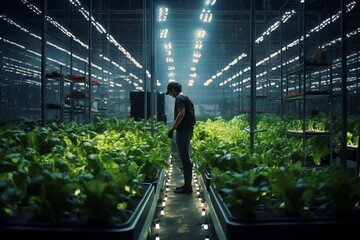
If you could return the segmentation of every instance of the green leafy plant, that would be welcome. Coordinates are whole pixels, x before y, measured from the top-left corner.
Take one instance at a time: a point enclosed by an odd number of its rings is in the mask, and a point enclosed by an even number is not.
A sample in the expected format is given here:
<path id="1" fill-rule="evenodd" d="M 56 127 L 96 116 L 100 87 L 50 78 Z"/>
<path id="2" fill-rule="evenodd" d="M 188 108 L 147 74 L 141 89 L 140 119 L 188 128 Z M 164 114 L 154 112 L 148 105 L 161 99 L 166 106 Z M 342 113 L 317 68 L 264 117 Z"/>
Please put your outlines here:
<path id="1" fill-rule="evenodd" d="M 306 156 L 308 156 L 312 158 L 315 164 L 319 166 L 324 158 L 330 153 L 329 144 L 327 137 L 323 137 L 319 136 L 317 137 L 312 137 L 306 140 Z"/>
<path id="2" fill-rule="evenodd" d="M 85 182 L 83 186 L 83 193 L 85 197 L 81 210 L 87 218 L 86 220 L 92 222 L 100 222 L 114 224 L 127 220 L 127 215 L 126 217 L 125 211 L 127 207 L 127 203 L 130 198 L 121 191 L 117 190 L 113 183 L 105 180 L 99 179 L 92 179 L 92 180 Z"/>
<path id="3" fill-rule="evenodd" d="M 295 164 L 289 167 L 281 167 L 275 171 L 273 171 L 270 177 L 271 179 L 271 191 L 276 199 L 276 205 L 280 207 L 283 205 L 287 213 L 291 216 L 300 216 L 302 211 L 309 209 L 311 200 L 313 196 L 313 191 L 312 187 L 305 179 L 300 176 L 301 170 L 300 164 Z"/>
<path id="4" fill-rule="evenodd" d="M 79 221 L 91 220 L 112 224 L 124 221 L 127 202 L 133 197 L 139 195 L 142 181 L 147 177 L 153 177 L 156 172 L 167 167 L 167 159 L 170 153 L 170 145 L 167 136 L 167 126 L 161 122 L 157 124 L 157 130 L 152 136 L 148 128 L 148 122 L 137 122 L 132 119 L 121 120 L 113 119 L 97 119 L 89 124 L 80 124 L 73 122 L 51 122 L 45 127 L 35 125 L 26 131 L 9 125 L 3 126 L 0 131 L 1 138 L 0 143 L 0 213 L 16 217 L 20 203 L 24 210 L 22 214 L 35 217 L 39 220 L 57 223 L 68 220 L 70 216 L 78 216 Z M 106 212 L 101 212 L 102 208 Z"/>
<path id="5" fill-rule="evenodd" d="M 322 172 L 321 180 L 319 179 L 318 189 L 320 197 L 323 203 L 319 208 L 323 211 L 330 211 L 338 216 L 351 216 L 356 209 L 360 209 L 360 179 L 355 176 L 349 169 L 345 169 L 341 168 L 337 169 L 333 168 L 329 168 Z"/>

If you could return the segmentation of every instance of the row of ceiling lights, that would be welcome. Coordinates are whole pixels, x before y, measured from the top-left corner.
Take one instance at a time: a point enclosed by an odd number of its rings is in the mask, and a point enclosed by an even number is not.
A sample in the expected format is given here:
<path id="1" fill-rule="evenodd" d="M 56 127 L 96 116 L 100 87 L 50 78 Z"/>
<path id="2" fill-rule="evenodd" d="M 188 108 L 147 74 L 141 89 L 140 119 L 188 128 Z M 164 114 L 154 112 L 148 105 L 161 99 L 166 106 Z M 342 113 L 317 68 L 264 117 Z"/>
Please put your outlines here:
<path id="1" fill-rule="evenodd" d="M 172 57 L 173 50 L 171 41 L 169 39 L 169 30 L 166 25 L 166 21 L 168 18 L 169 13 L 169 9 L 165 7 L 160 7 L 158 13 L 158 21 L 161 25 L 160 32 L 160 39 L 163 39 L 164 49 L 166 58 L 165 59 L 166 63 L 168 63 L 168 81 L 171 82 L 175 81 L 175 69 L 176 69 L 173 56 Z M 190 68 L 190 72 L 189 76 L 188 85 L 191 86 L 194 84 L 195 80 L 193 80 L 197 77 L 196 68 L 196 64 L 198 64 L 201 57 L 201 49 L 203 48 L 203 44 L 202 40 L 206 37 L 206 31 L 202 29 L 198 29 L 195 36 L 194 50 L 192 56 L 192 64 Z M 216 3 L 216 0 L 205 0 L 205 8 L 200 12 L 199 20 L 204 23 L 209 23 L 212 19 L 212 15 L 210 7 Z"/>
<path id="2" fill-rule="evenodd" d="M 107 33 L 100 23 L 91 15 L 92 24 L 97 30 L 101 34 L 106 34 L 106 39 L 112 44 L 127 58 L 138 68 L 142 69 L 144 67 L 139 63 L 132 56 L 111 34 Z M 111 59 L 103 54 L 100 54 L 100 58 L 108 62 L 119 69 L 121 72 L 126 73 L 129 77 L 124 78 L 127 82 L 128 81 L 133 84 L 136 89 L 142 89 L 143 80 L 132 73 L 127 73 L 126 68 L 120 65 L 115 61 Z M 46 16 L 47 21 L 60 30 L 64 34 L 69 37 L 78 44 L 88 50 L 89 46 L 84 43 L 72 33 L 59 23 L 48 16 Z M 81 14 L 89 22 L 90 16 L 89 11 L 84 8 L 79 0 L 68 0 Z M 27 0 L 21 0 L 27 7 L 37 15 L 41 15 L 42 11 L 36 5 L 31 3 Z M 55 44 L 49 44 L 66 53 L 71 54 L 70 52 L 60 47 Z M 72 53 L 72 56 L 86 63 L 89 61 Z M 97 69 L 101 70 L 105 73 L 111 73 L 92 63 L 91 65 Z M 41 37 L 27 30 L 29 34 L 41 40 Z M 93 74 L 92 73 L 92 77 L 100 79 L 102 78 Z M 130 76 L 137 81 L 130 82 Z M 146 71 L 148 77 L 150 77 L 150 72 Z M 78 69 L 74 68 L 72 69 L 78 72 Z M 59 62 L 60 65 L 64 65 L 64 63 Z M 85 72 L 80 71 L 81 75 Z M 22 26 L 20 29 L 24 29 Z"/>
<path id="3" fill-rule="evenodd" d="M 337 12 L 337 13 L 321 22 L 320 24 L 309 30 L 305 37 L 309 38 L 312 33 L 320 31 L 328 25 L 334 22 L 340 18 L 341 11 Z M 219 84 L 219 86 L 223 86 L 229 83 L 235 79 L 239 77 L 250 70 L 250 67 L 246 67 L 239 71 Z M 239 91 L 243 90 L 239 86 L 246 83 L 250 81 L 250 76 L 240 81 L 235 82 L 229 86 L 234 88 L 233 91 Z M 257 66 L 264 64 L 276 56 L 281 53 L 281 50 L 277 50 L 269 55 L 269 56 L 257 62 L 256 65 Z M 282 51 L 285 51 L 297 45 L 303 40 L 303 35 L 300 39 L 296 39 L 285 47 L 282 47 Z M 279 27 L 279 23 L 277 22 L 261 35 L 263 36 L 269 35 L 272 32 Z M 285 13 L 282 17 L 282 22 L 285 23 L 291 16 L 295 14 L 295 10 Z M 351 1 L 347 6 L 347 12 L 349 12 L 355 8 L 356 1 Z M 342 39 L 338 39 L 330 41 L 330 42 L 325 44 L 320 48 L 325 48 L 331 46 Z M 284 66 L 288 65 L 300 59 L 296 56 L 290 59 L 286 62 L 282 64 Z M 346 35 L 349 37 L 353 36 L 358 33 L 360 28 L 357 29 Z M 256 75 L 257 78 L 265 76 L 269 73 L 265 71 Z M 274 70 L 280 69 L 280 65 L 272 68 L 271 71 L 276 71 Z M 257 42 L 258 44 L 264 39 L 258 38 L 258 40 L 260 39 L 262 40 Z M 214 80 L 216 75 L 214 75 L 211 79 Z M 204 85 L 211 81 L 209 79 Z M 224 72 L 225 67 L 224 69 L 219 72 Z M 270 32 L 269 29 L 273 29 Z M 264 33 L 268 32 L 268 34 Z"/>
<path id="4" fill-rule="evenodd" d="M 310 30 L 306 36 L 308 37 L 311 33 L 319 31 L 332 22 L 340 18 L 340 12 L 323 21 L 317 26 Z M 210 79 L 205 82 L 204 85 L 208 85 L 213 80 L 234 65 L 242 58 L 247 56 L 243 53 Z M 256 39 L 258 44 L 264 40 L 264 36 L 268 35 L 279 27 L 279 22 L 276 22 L 265 31 L 260 38 Z M 224 85 L 238 77 L 242 74 L 250 70 L 251 69 L 245 68 L 230 78 L 219 84 L 220 86 Z M 41 38 L 25 29 L 11 20 L 4 16 L 1 18 L 18 27 L 22 30 L 39 39 Z M 49 17 L 47 19 L 61 30 L 65 34 L 69 36 L 74 36 L 54 20 Z M 41 14 L 41 11 L 35 6 L 26 0 L 22 0 L 29 8 L 37 14 Z M 286 12 L 282 17 L 283 24 L 296 12 L 293 10 L 289 12 Z M 197 63 L 201 56 L 200 51 L 194 51 L 193 58 L 193 63 Z M 192 85 L 190 80 L 198 75 L 195 73 L 196 69 L 193 65 L 190 70 L 193 71 L 190 75 L 189 85 Z M 169 73 L 169 77 L 173 77 L 174 75 L 175 66 L 172 65 L 168 67 Z M 347 11 L 349 12 L 355 7 L 356 1 L 353 1 L 347 5 Z M 205 37 L 206 32 L 200 29 L 197 35 L 199 39 Z M 298 39 L 289 44 L 286 49 L 288 49 L 300 43 Z M 326 43 L 323 47 L 331 46 L 333 44 L 339 41 L 339 39 Z M 201 49 L 201 43 L 198 39 L 195 44 L 195 49 Z M 129 75 L 141 83 L 143 81 L 134 74 L 130 73 Z M 348 34 L 348 37 L 358 34 L 360 30 L 358 29 Z M 265 58 L 257 63 L 257 66 L 262 64 L 269 60 L 269 58 Z M 118 66 L 121 71 L 127 71 L 122 67 L 116 64 L 115 60 L 110 62 L 116 66 Z M 167 37 L 168 29 L 166 31 L 161 33 L 160 37 L 165 38 Z M 215 0 L 211 1 L 207 0 L 205 2 L 206 5 L 214 5 Z M 171 54 L 171 43 L 166 46 L 168 54 Z M 99 32 L 106 32 L 102 29 L 99 24 L 94 21 L 96 26 L 98 26 Z M 77 1 L 69 0 L 76 6 L 80 6 L 80 2 L 76 0 Z M 269 56 L 271 58 L 280 53 L 280 49 Z M 158 21 L 166 21 L 168 13 L 165 13 L 163 19 Z M 200 20 L 204 19 L 204 11 L 203 10 L 200 16 Z M 294 59 L 290 59 L 286 64 L 296 61 L 296 56 Z M 126 52 L 122 51 L 128 58 L 132 56 Z M 258 77 L 264 76 L 267 73 L 259 73 Z M 53 44 L 49 43 L 49 44 L 61 50 L 61 48 Z M 230 86 L 234 87 L 240 84 L 242 84 L 239 82 Z M 92 64 L 97 69 L 102 70 L 99 66 Z M 100 56 L 105 60 L 111 61 L 104 56 Z M 79 57 L 79 59 L 86 62 L 87 60 Z M 273 71 L 280 67 L 280 66 L 272 68 Z M 242 83 L 246 83 L 248 79 L 244 79 Z M 242 89 L 236 89 L 233 91 L 238 91 Z M 211 19 L 209 16 L 205 19 Z M 106 73 L 110 73 L 108 71 L 104 70 Z M 67 52 L 64 48 L 62 51 Z M 171 58 L 168 59 L 173 63 Z M 80 45 L 84 46 L 80 41 Z M 140 86 L 138 84 L 134 86 Z"/>
<path id="5" fill-rule="evenodd" d="M 189 77 L 188 84 L 188 86 L 193 86 L 197 77 L 198 76 L 196 72 L 197 68 L 196 66 L 198 65 L 201 57 L 201 52 L 203 48 L 203 39 L 204 39 L 206 35 L 206 31 L 202 28 L 204 26 L 201 26 L 199 30 L 197 30 L 195 37 L 194 51 L 193 51 Z M 205 0 L 204 4 L 205 6 L 202 10 L 199 16 L 199 19 L 202 25 L 207 24 L 211 22 L 213 17 L 212 13 L 211 11 L 216 2 L 216 0 Z"/>

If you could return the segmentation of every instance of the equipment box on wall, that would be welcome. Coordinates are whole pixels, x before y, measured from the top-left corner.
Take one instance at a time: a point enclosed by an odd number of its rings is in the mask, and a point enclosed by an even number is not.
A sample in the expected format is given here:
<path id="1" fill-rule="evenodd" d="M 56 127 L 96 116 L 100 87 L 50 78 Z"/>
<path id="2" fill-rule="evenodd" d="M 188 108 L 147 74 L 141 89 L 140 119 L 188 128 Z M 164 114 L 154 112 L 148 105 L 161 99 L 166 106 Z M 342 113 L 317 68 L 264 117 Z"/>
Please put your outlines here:
<path id="1" fill-rule="evenodd" d="M 136 120 L 140 120 L 144 119 L 144 91 L 131 91 L 130 93 L 131 109 L 130 113 L 130 117 L 132 117 Z M 164 121 L 166 124 L 166 115 L 164 114 L 165 110 L 165 94 L 163 93 L 159 93 L 158 91 L 157 96 L 157 105 L 156 103 L 157 109 L 157 113 L 156 113 L 158 122 L 159 121 Z M 147 117 L 151 116 L 151 94 L 148 90 L 147 95 Z"/>

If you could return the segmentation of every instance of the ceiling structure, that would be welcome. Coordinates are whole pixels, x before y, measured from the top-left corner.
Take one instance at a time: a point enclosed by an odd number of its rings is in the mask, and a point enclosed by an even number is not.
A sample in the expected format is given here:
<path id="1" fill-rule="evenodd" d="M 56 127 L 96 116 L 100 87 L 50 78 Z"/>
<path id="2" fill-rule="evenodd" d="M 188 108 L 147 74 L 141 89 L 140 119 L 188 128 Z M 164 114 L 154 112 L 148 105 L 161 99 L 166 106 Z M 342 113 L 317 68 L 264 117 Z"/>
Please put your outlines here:
<path id="1" fill-rule="evenodd" d="M 143 69 L 148 69 L 147 82 L 151 72 L 151 33 L 155 33 L 155 43 L 154 50 L 156 86 L 160 91 L 164 91 L 168 82 L 174 80 L 182 83 L 185 89 L 191 91 L 197 91 L 201 89 L 217 89 L 222 86 L 229 85 L 226 80 L 250 66 L 250 0 L 245 1 L 233 0 L 156 0 L 152 1 L 134 0 L 71 0 L 55 1 L 47 0 L 47 14 L 52 19 L 47 21 L 47 39 L 72 52 L 86 57 L 89 52 L 87 47 L 91 41 L 91 49 L 90 53 L 94 64 L 108 66 L 108 71 L 114 71 L 112 78 L 129 79 L 132 83 L 129 89 L 142 88 L 145 77 Z M 264 35 L 263 41 L 256 44 L 255 49 L 256 62 L 266 58 L 272 53 L 280 50 L 280 36 L 279 25 L 274 25 L 287 12 L 295 11 L 288 16 L 291 22 L 283 34 L 295 39 L 298 35 L 300 27 L 297 23 L 299 19 L 296 13 L 298 1 L 292 0 L 255 0 L 255 40 Z M 4 0 L 2 12 L 10 18 L 20 18 L 31 19 L 21 26 L 41 36 L 41 10 L 45 0 Z M 328 1 L 318 0 L 313 8 L 314 15 L 319 16 L 318 11 L 331 12 L 339 8 L 339 1 L 331 0 L 332 4 Z M 144 54 L 144 1 L 147 5 L 147 54 Z M 204 30 L 206 34 L 201 40 L 202 49 L 195 49 L 197 30 Z M 48 54 L 60 61 L 69 61 L 69 57 L 64 55 L 63 60 L 56 51 L 49 47 Z M 89 23 L 87 19 L 89 8 L 91 11 L 93 24 L 91 37 L 89 41 Z M 166 21 L 159 21 L 160 8 L 168 10 Z M 200 19 L 202 11 L 212 17 L 209 22 Z M 154 8 L 155 20 L 153 29 L 151 22 L 152 11 L 151 3 L 155 3 Z M 166 52 L 164 46 L 170 42 L 172 46 L 171 55 Z M 168 32 L 167 38 L 160 38 L 161 33 L 166 28 Z M 165 58 L 172 58 L 174 62 L 168 63 Z M 69 32 L 65 32 L 58 27 L 60 26 Z M 146 55 L 147 63 L 143 62 Z M 39 42 L 35 43 L 39 49 Z"/>
<path id="2" fill-rule="evenodd" d="M 181 82 L 185 86 L 192 86 L 187 89 L 193 91 L 197 89 L 215 88 L 219 88 L 220 80 L 207 86 L 206 81 L 220 72 L 225 67 L 241 56 L 244 66 L 249 64 L 250 34 L 250 1 L 215 1 L 214 5 L 206 5 L 205 1 L 186 1 L 157 1 L 156 9 L 164 8 L 168 8 L 168 16 L 166 22 L 161 22 L 157 21 L 155 27 L 156 36 L 160 36 L 161 30 L 168 29 L 168 39 L 156 39 L 156 78 L 161 80 L 162 83 L 174 80 Z M 257 31 L 259 34 L 266 29 L 270 21 L 275 21 L 279 14 L 278 10 L 285 1 L 277 1 L 275 6 L 269 1 L 257 1 Z M 165 51 L 162 44 L 171 42 L 172 46 L 172 52 L 171 56 L 174 60 L 174 64 L 167 63 Z M 209 12 L 212 17 L 211 22 L 205 22 L 200 19 L 202 11 Z M 174 76 L 169 76 L 168 66 L 175 66 Z M 205 32 L 204 37 L 199 39 L 196 33 L 201 30 Z M 196 49 L 196 40 L 201 40 L 202 49 Z M 240 65 L 233 65 L 232 72 L 240 70 Z M 244 53 L 248 57 L 242 56 Z M 198 62 L 193 63 L 194 60 Z M 194 67 L 195 71 L 191 68 Z"/>
<path id="3" fill-rule="evenodd" d="M 159 80 L 158 84 L 166 85 L 169 80 L 173 79 L 187 85 L 189 78 L 194 80 L 194 87 L 203 86 L 204 82 L 219 71 L 226 65 L 243 53 L 249 51 L 250 10 L 249 1 L 226 0 L 220 1 L 215 1 L 214 5 L 206 5 L 204 1 L 182 0 L 155 0 L 155 51 L 156 71 L 155 76 Z M 143 65 L 143 31 L 144 27 L 143 14 L 143 0 L 132 1 L 92 0 L 92 13 L 94 20 L 103 26 L 107 33 L 102 34 L 92 29 L 92 58 L 101 61 L 98 56 L 107 51 L 112 58 L 127 70 L 123 75 L 133 71 L 141 78 L 141 70 L 135 66 L 109 42 L 106 38 L 106 34 L 110 34 L 116 39 L 137 62 Z M 90 10 L 90 0 L 72 1 L 47 1 L 47 12 L 50 17 L 68 30 L 84 44 L 88 44 L 88 23 L 84 17 L 79 11 L 82 8 Z M 39 34 L 41 33 L 41 15 L 35 14 L 32 9 L 36 7 L 41 11 L 44 0 L 6 0 L 4 11 L 10 16 L 22 16 L 27 19 L 32 19 L 25 27 Z M 284 4 L 285 0 L 272 1 L 268 0 L 256 1 L 257 21 L 257 34 L 265 30 L 269 23 L 279 16 L 279 8 Z M 47 29 L 48 39 L 57 39 L 64 44 L 64 48 L 69 47 L 69 36 L 65 34 L 59 34 L 59 30 L 47 22 Z M 168 69 L 169 65 L 166 61 L 167 56 L 163 47 L 166 42 L 171 42 L 174 71 L 174 76 L 169 77 Z M 206 34 L 202 41 L 202 49 L 194 50 L 196 32 L 199 28 L 205 30 Z M 150 44 L 152 30 L 151 25 L 151 8 L 150 1 L 147 1 L 147 19 L 148 43 Z M 199 17 L 203 9 L 209 10 L 212 15 L 212 22 L 202 22 Z M 166 22 L 158 22 L 159 8 L 168 8 L 168 16 Z M 72 46 L 72 50 L 86 53 L 87 50 L 75 42 Z M 194 52 L 201 53 L 198 64 L 191 64 Z M 168 39 L 160 39 L 160 31 L 164 28 L 168 29 Z M 196 67 L 196 77 L 190 77 L 192 65 Z M 147 55 L 148 63 L 151 59 L 150 51 Z M 150 62 L 146 68 L 150 71 Z"/>

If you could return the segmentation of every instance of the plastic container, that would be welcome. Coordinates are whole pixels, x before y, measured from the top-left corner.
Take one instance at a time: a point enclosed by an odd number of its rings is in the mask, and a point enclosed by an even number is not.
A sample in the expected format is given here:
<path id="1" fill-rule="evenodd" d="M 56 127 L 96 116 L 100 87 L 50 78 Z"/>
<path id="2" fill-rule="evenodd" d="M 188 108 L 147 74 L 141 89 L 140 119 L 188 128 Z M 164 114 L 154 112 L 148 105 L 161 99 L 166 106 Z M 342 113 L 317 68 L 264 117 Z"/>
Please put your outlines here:
<path id="1" fill-rule="evenodd" d="M 142 197 L 132 198 L 128 204 L 128 210 L 132 212 L 127 221 L 123 223 L 114 225 L 102 224 L 87 224 L 67 223 L 57 224 L 36 222 L 18 221 L 4 221 L 0 223 L 0 231 L 2 235 L 6 234 L 12 239 L 50 239 L 104 239 L 109 240 L 128 239 L 132 239 L 136 240 L 141 239 L 147 239 L 149 229 L 151 225 L 154 213 L 153 210 L 155 191 L 154 186 L 148 183 L 142 183 L 143 192 Z"/>
<path id="2" fill-rule="evenodd" d="M 360 225 L 360 216 L 356 216 L 347 218 L 325 217 L 295 217 L 273 216 L 265 209 L 254 213 L 254 217 L 241 219 L 233 216 L 224 202 L 218 191 L 212 186 L 210 186 L 210 192 L 209 192 L 212 208 L 217 219 L 215 222 L 220 226 L 215 226 L 215 229 L 217 229 L 222 233 L 221 236 L 228 240 L 243 239 L 263 239 L 272 238 L 279 240 L 284 239 L 312 239 L 316 238 L 323 239 L 327 236 L 330 240 L 335 236 L 344 236 L 352 233 L 354 234 L 358 231 L 357 229 Z"/>

